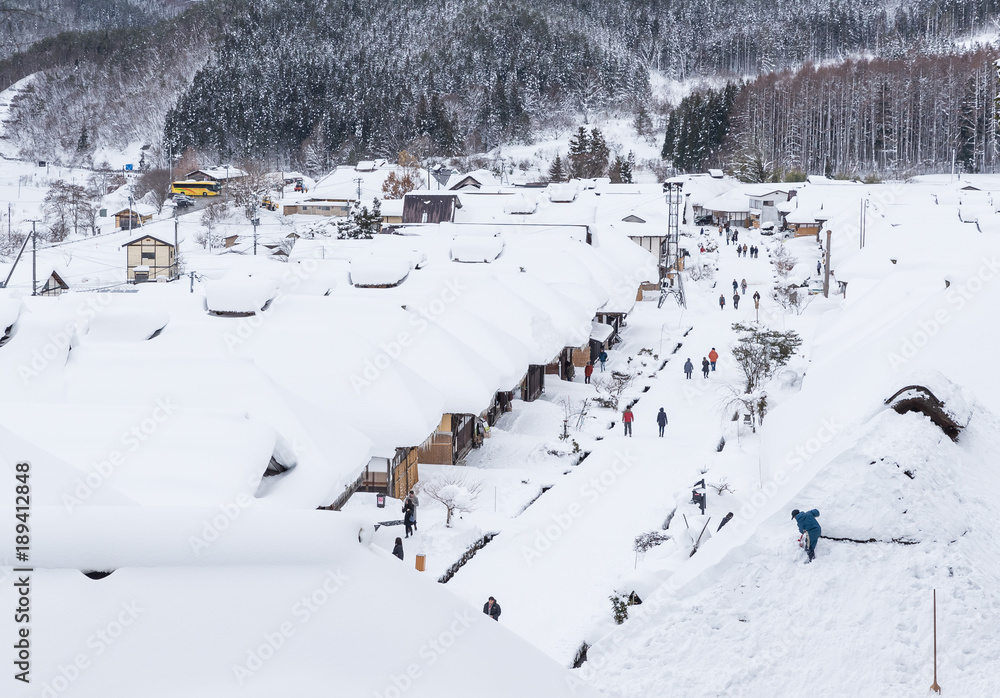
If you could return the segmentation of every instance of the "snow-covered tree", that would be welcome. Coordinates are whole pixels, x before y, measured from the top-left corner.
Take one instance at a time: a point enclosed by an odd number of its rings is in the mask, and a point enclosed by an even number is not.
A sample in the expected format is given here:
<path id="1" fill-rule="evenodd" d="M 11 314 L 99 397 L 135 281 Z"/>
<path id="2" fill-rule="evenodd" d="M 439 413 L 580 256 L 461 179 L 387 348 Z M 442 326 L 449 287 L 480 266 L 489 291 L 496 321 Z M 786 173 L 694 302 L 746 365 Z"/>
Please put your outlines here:
<path id="1" fill-rule="evenodd" d="M 482 483 L 471 483 L 467 476 L 447 474 L 438 477 L 422 486 L 421 492 L 444 505 L 447 511 L 446 520 L 446 527 L 452 527 L 454 513 L 467 513 L 473 511 L 477 500 L 482 488 Z"/>

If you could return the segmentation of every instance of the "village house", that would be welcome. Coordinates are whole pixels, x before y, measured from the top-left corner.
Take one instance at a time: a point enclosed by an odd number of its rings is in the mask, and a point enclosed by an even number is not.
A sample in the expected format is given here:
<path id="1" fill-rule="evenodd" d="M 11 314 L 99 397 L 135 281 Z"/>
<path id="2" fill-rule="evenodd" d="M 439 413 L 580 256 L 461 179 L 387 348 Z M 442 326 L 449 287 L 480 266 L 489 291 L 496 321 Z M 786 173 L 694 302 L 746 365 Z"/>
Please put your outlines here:
<path id="1" fill-rule="evenodd" d="M 144 235 L 121 246 L 126 248 L 127 280 L 133 283 L 140 283 L 160 278 L 168 279 L 176 276 L 175 259 L 175 245 L 149 235 Z"/>
<path id="2" fill-rule="evenodd" d="M 116 228 L 127 230 L 138 228 L 150 221 L 156 212 L 155 208 L 146 204 L 136 203 L 113 214 Z"/>
<path id="3" fill-rule="evenodd" d="M 456 210 L 462 208 L 462 202 L 457 194 L 432 194 L 428 192 L 411 192 L 404 196 L 403 201 L 402 224 L 412 223 L 431 224 L 450 223 L 455 221 Z"/>
<path id="4" fill-rule="evenodd" d="M 753 226 L 758 228 L 767 223 L 772 223 L 777 226 L 782 225 L 781 212 L 778 208 L 780 204 L 787 202 L 795 196 L 796 190 L 791 187 L 775 187 L 771 185 L 763 185 L 759 187 L 750 189 L 746 191 L 749 201 L 751 222 Z"/>

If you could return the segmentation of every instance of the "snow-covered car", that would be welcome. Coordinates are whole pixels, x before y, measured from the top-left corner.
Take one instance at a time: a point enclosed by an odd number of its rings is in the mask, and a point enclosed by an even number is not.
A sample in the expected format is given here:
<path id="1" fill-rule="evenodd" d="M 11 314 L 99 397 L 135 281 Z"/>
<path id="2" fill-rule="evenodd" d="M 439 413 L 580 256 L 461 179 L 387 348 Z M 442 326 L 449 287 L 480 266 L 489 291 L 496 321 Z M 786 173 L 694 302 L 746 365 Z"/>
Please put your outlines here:
<path id="1" fill-rule="evenodd" d="M 765 235 L 769 236 L 775 234 L 775 224 L 772 222 L 768 222 L 760 225 L 760 231 L 761 235 Z"/>
<path id="2" fill-rule="evenodd" d="M 194 202 L 190 197 L 184 194 L 176 194 L 173 198 L 175 206 L 178 208 L 185 208 L 193 206 Z"/>
<path id="3" fill-rule="evenodd" d="M 712 215 L 704 215 L 695 219 L 694 224 L 700 226 L 705 225 L 709 225 L 713 223 L 713 219 Z"/>

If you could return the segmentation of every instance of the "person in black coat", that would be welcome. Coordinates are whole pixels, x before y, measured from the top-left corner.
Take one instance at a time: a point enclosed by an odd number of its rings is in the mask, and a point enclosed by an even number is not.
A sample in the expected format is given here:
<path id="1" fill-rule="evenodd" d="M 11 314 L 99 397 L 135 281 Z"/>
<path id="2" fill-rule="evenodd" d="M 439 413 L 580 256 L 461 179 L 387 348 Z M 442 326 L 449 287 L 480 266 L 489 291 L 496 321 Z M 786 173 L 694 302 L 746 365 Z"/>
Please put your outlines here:
<path id="1" fill-rule="evenodd" d="M 663 407 L 661 407 L 656 417 L 657 422 L 659 430 L 659 437 L 663 437 L 665 428 L 668 422 L 667 415 L 666 415 Z"/>
<path id="2" fill-rule="evenodd" d="M 415 511 L 413 502 L 411 500 L 407 499 L 404 503 L 402 510 L 403 514 L 403 522 L 405 526 L 405 538 L 411 537 L 415 522 Z"/>
<path id="3" fill-rule="evenodd" d="M 490 596 L 488 600 L 484 605 L 483 609 L 483 613 L 490 616 L 493 620 L 498 621 L 499 617 L 501 613 L 501 609 L 494 597 Z"/>
<path id="4" fill-rule="evenodd" d="M 702 370 L 705 378 L 708 378 L 710 370 L 710 363 L 707 358 L 708 357 L 703 357 L 702 366 Z"/>
<path id="5" fill-rule="evenodd" d="M 396 537 L 394 547 L 392 551 L 392 554 L 402 560 L 404 559 L 404 555 L 402 541 L 400 537 Z"/>

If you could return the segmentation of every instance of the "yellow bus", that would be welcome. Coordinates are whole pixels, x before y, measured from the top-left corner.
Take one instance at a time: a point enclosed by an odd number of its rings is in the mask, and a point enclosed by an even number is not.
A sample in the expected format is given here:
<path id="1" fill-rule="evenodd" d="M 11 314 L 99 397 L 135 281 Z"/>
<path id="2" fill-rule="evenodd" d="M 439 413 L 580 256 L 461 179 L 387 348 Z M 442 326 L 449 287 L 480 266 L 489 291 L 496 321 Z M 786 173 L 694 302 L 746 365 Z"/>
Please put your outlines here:
<path id="1" fill-rule="evenodd" d="M 217 196 L 220 192 L 220 183 L 213 181 L 200 181 L 189 180 L 185 181 L 176 181 L 171 183 L 171 194 L 185 194 L 191 196 Z"/>

